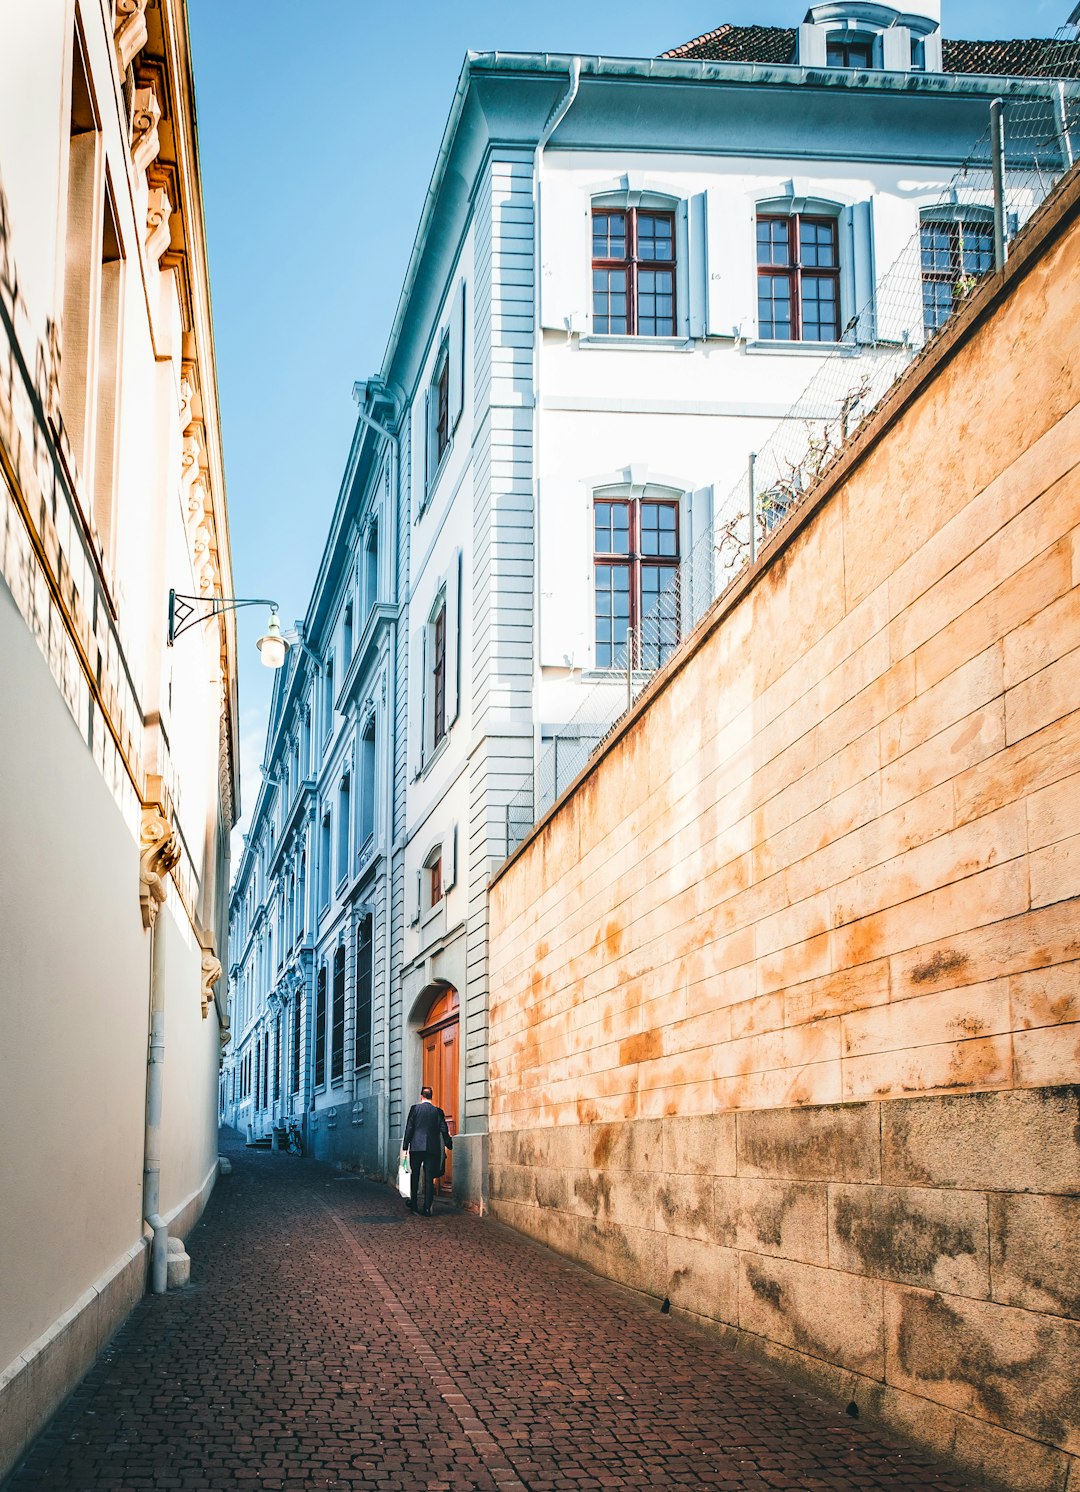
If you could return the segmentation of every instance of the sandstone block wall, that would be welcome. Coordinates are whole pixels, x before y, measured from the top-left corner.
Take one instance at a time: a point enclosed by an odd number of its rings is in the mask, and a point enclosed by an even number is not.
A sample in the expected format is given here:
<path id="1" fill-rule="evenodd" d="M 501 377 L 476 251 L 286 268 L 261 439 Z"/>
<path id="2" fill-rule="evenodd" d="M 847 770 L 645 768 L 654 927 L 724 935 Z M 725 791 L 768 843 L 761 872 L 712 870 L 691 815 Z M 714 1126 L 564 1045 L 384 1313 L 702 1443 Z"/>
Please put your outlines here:
<path id="1" fill-rule="evenodd" d="M 1080 228 L 1075 180 L 1016 249 L 1004 281 L 983 288 L 813 501 L 804 523 L 703 626 L 587 773 L 494 882 L 491 893 L 491 1196 L 496 1215 L 602 1271 L 704 1318 L 1012 1488 L 1080 1488 L 1080 1324 L 1077 1300 L 1080 1164 L 1080 570 Z"/>

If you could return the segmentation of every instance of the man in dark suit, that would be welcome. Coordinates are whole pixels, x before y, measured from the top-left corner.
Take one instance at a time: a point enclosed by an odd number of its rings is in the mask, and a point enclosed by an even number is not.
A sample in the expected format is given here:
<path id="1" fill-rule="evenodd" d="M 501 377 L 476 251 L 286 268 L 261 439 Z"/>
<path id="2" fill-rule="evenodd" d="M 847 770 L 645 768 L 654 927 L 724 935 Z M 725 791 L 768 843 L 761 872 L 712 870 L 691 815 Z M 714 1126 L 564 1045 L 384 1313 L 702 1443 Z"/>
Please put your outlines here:
<path id="1" fill-rule="evenodd" d="M 424 1173 L 424 1186 L 422 1216 L 431 1216 L 435 1177 L 444 1173 L 443 1149 L 453 1149 L 444 1112 L 432 1103 L 432 1087 L 424 1086 L 421 1090 L 420 1102 L 410 1106 L 401 1147 L 409 1153 L 411 1197 L 407 1205 L 413 1212 L 417 1211 L 421 1165 Z"/>

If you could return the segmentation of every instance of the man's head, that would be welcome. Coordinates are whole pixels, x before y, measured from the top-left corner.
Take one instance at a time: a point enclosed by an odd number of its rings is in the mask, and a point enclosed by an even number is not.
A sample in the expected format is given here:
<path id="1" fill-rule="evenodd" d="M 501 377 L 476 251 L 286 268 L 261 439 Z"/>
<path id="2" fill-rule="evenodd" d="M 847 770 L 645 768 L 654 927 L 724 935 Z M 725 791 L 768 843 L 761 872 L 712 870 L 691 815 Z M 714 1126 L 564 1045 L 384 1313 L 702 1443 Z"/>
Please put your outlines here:
<path id="1" fill-rule="evenodd" d="M 421 1098 L 425 1100 L 431 1101 L 433 1092 L 432 1088 L 426 1085 L 421 1087 Z"/>

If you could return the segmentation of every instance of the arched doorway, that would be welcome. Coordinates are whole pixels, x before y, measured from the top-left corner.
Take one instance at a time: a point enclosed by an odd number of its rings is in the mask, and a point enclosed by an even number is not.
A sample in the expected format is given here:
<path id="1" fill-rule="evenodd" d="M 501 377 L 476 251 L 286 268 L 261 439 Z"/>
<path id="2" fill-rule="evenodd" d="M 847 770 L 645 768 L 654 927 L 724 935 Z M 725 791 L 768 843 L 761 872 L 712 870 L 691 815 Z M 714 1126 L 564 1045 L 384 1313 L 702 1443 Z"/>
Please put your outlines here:
<path id="1" fill-rule="evenodd" d="M 449 1133 L 454 1136 L 457 1132 L 457 1117 L 459 1069 L 459 998 L 457 990 L 450 985 L 436 995 L 419 1034 L 422 1048 L 422 1083 L 431 1087 L 434 1103 L 445 1112 Z M 452 1190 L 452 1153 L 447 1151 L 445 1175 L 436 1183 L 439 1194 L 448 1195 Z"/>

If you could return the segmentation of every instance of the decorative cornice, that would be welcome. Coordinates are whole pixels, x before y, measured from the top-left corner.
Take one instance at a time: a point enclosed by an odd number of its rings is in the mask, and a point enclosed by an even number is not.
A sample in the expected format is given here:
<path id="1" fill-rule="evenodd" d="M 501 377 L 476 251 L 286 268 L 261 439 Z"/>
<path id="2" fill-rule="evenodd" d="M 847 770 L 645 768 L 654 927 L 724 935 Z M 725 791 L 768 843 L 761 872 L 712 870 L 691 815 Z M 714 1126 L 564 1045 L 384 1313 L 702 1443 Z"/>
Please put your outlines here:
<path id="1" fill-rule="evenodd" d="M 120 65 L 121 75 L 125 74 L 133 59 L 146 44 L 148 35 L 145 13 L 148 0 L 117 0 L 114 27 L 114 40 Z"/>
<path id="2" fill-rule="evenodd" d="M 158 155 L 160 150 L 158 127 L 162 112 L 154 87 L 150 85 L 135 89 L 132 110 L 132 129 L 131 152 L 136 170 L 145 171 Z"/>
<path id="3" fill-rule="evenodd" d="M 152 187 L 148 194 L 145 248 L 149 259 L 156 262 L 169 246 L 171 238 L 170 219 L 173 209 L 165 187 Z"/>
<path id="4" fill-rule="evenodd" d="M 167 895 L 167 877 L 180 860 L 182 852 L 179 839 L 159 803 L 151 802 L 142 804 L 140 868 L 140 902 L 144 926 L 147 930 L 153 927 L 159 910 Z"/>

